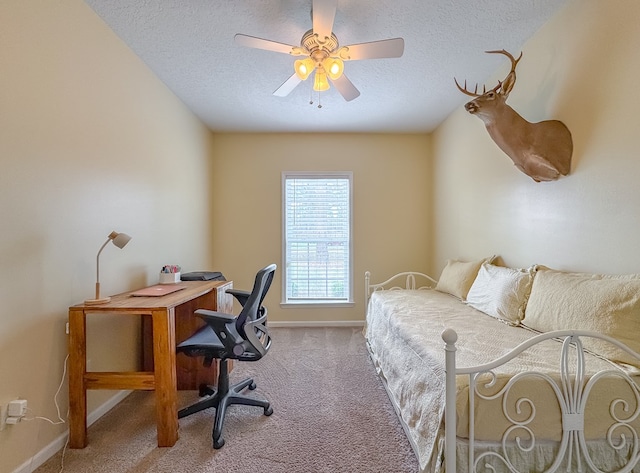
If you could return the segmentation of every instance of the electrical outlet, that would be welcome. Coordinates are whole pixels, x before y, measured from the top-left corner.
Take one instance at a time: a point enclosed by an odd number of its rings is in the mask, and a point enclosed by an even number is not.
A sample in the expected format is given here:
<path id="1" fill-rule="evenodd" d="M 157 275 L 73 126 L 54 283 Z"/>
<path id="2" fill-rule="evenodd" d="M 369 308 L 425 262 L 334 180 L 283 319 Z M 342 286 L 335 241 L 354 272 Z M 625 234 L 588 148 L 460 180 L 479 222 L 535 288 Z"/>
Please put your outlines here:
<path id="1" fill-rule="evenodd" d="M 27 400 L 23 399 L 19 399 L 10 402 L 8 406 L 8 415 L 11 417 L 25 417 L 27 410 L 27 404 L 28 406 Z"/>
<path id="2" fill-rule="evenodd" d="M 2 431 L 5 429 L 8 412 L 8 405 L 4 404 L 0 405 L 0 431 Z"/>

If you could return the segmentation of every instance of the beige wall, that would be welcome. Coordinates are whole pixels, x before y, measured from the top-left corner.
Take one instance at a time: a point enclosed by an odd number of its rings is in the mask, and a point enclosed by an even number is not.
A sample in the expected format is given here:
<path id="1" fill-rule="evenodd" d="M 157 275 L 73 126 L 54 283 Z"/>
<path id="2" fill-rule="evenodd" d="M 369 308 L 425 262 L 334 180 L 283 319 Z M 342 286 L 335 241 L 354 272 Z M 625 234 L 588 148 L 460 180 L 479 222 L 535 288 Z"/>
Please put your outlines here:
<path id="1" fill-rule="evenodd" d="M 211 135 L 81 0 L 2 0 L 0 7 L 0 263 L 0 404 L 19 397 L 29 400 L 30 414 L 56 418 L 53 397 L 62 376 L 64 359 L 67 352 L 65 329 L 68 306 L 93 296 L 96 252 L 111 230 L 125 231 L 134 238 L 122 251 L 110 244 L 101 255 L 101 279 L 104 293 L 111 294 L 155 282 L 162 263 L 178 263 L 190 268 L 207 266 L 210 260 L 209 188 Z M 137 356 L 137 323 L 100 317 L 89 324 L 92 367 L 98 370 L 123 370 L 135 367 Z M 0 433 L 0 472 L 12 472 L 66 430 L 66 426 L 34 421 L 11 426 Z M 107 391 L 88 396 L 92 410 L 114 393 Z M 66 381 L 58 399 L 64 416 L 67 409 L 67 385 Z"/>
<path id="2" fill-rule="evenodd" d="M 640 95 L 636 84 L 640 73 L 640 29 L 636 26 L 640 13 L 640 3 L 635 0 L 574 0 L 524 46 L 515 87 L 508 101 L 521 115 L 531 121 L 553 118 L 563 120 L 573 134 L 574 148 L 572 173 L 556 182 L 536 183 L 516 169 L 491 140 L 479 119 L 466 113 L 461 105 L 434 134 L 436 247 L 433 272 L 439 273 L 447 257 L 477 258 L 491 254 L 502 254 L 507 265 L 522 266 L 538 263 L 565 269 L 619 273 L 640 272 L 640 254 L 638 250 L 640 195 L 640 162 L 638 150 Z M 494 78 L 501 79 L 508 70 L 503 71 Z"/>
<path id="3" fill-rule="evenodd" d="M 216 229 L 214 236 L 214 266 L 235 282 L 234 287 L 250 288 L 257 269 L 271 262 L 278 263 L 279 273 L 267 297 L 270 321 L 351 321 L 364 319 L 364 272 L 369 269 L 379 281 L 407 268 L 422 269 L 429 263 L 431 244 L 430 234 L 431 178 L 430 139 L 427 135 L 290 134 L 276 135 L 249 134 L 244 135 L 216 134 L 214 140 L 216 172 L 213 181 L 216 197 L 214 204 L 213 219 Z M 355 306 L 351 308 L 281 308 L 282 280 L 282 263 L 281 176 L 283 171 L 310 171 L 353 171 L 353 229 Z"/>

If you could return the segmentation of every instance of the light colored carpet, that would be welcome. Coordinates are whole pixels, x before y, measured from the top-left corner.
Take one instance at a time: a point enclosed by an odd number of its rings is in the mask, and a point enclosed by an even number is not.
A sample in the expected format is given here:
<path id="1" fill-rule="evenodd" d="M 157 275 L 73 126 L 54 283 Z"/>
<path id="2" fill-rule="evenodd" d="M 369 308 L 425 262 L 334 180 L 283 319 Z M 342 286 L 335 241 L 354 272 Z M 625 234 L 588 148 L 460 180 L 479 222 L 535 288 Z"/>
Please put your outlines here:
<path id="1" fill-rule="evenodd" d="M 223 433 L 226 444 L 221 450 L 214 450 L 211 444 L 212 410 L 201 412 L 180 420 L 180 439 L 173 448 L 157 448 L 154 412 L 154 394 L 150 392 L 134 392 L 89 429 L 89 446 L 81 450 L 67 450 L 64 460 L 65 473 L 171 472 L 200 473 L 258 472 L 273 473 L 287 472 L 322 473 L 326 472 L 401 473 L 418 471 L 417 462 L 380 380 L 376 374 L 367 353 L 361 330 L 356 328 L 272 328 L 274 343 L 268 355 L 258 362 L 236 363 L 231 375 L 232 384 L 251 375 L 258 385 L 252 395 L 267 398 L 272 404 L 275 413 L 269 417 L 264 416 L 260 408 L 233 405 L 227 412 Z M 36 473 L 57 473 L 60 468 L 60 452 L 38 469 Z M 179 392 L 179 405 L 184 406 L 198 399 L 196 391 Z"/>

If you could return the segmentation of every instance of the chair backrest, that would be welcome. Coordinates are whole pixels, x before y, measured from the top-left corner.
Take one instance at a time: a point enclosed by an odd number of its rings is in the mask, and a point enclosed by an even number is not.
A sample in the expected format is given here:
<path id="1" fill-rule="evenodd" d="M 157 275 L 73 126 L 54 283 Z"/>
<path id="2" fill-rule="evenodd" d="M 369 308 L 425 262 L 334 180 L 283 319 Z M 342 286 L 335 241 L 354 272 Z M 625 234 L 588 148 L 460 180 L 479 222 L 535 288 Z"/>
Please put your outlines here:
<path id="1" fill-rule="evenodd" d="M 276 264 L 271 264 L 258 272 L 256 276 L 254 286 L 252 291 L 244 303 L 243 308 L 237 318 L 236 324 L 236 328 L 238 332 L 245 341 L 239 347 L 238 352 L 234 347 L 234 353 L 238 359 L 248 361 L 254 361 L 259 359 L 265 355 L 271 346 L 271 339 L 267 325 L 267 308 L 261 305 L 272 282 L 276 268 Z"/>
<path id="2" fill-rule="evenodd" d="M 239 334 L 245 338 L 246 336 L 244 327 L 247 322 L 254 321 L 259 318 L 263 302 L 272 282 L 277 267 L 275 264 L 271 264 L 257 272 L 253 288 L 249 296 L 236 320 L 236 328 Z"/>

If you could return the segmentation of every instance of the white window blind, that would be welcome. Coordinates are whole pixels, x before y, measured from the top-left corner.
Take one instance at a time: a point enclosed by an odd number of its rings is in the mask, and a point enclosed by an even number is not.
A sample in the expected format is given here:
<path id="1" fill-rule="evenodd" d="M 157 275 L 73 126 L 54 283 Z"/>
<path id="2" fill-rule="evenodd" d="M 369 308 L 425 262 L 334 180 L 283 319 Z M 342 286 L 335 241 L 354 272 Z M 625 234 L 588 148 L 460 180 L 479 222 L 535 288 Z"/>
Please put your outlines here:
<path id="1" fill-rule="evenodd" d="M 294 174 L 284 173 L 283 178 L 283 202 L 285 275 L 284 296 L 284 303 L 332 303 L 351 302 L 351 173 L 329 174 L 324 173 L 312 174 Z"/>

